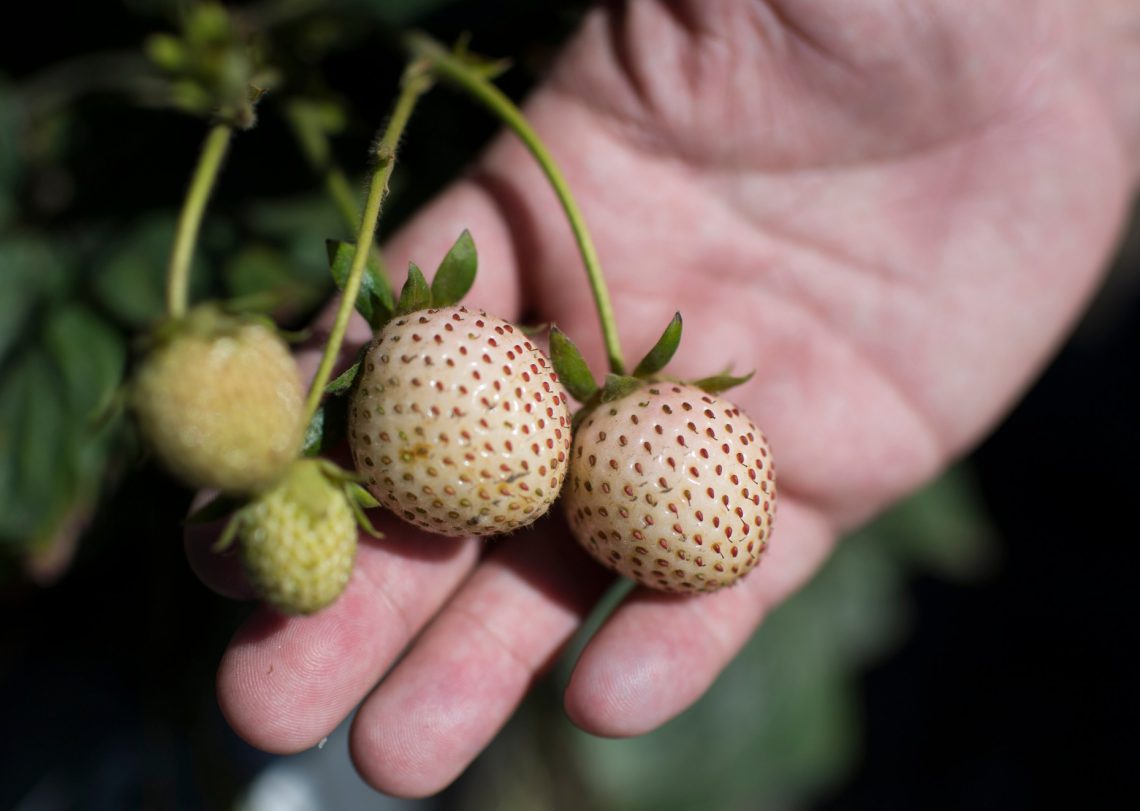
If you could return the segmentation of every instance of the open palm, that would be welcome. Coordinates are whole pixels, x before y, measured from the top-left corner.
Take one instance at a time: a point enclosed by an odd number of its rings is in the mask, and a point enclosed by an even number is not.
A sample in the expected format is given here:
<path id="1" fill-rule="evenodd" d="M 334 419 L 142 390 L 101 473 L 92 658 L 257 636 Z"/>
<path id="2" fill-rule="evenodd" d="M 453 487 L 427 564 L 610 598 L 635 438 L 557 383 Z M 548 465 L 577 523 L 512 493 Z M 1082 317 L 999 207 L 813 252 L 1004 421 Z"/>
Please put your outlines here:
<path id="1" fill-rule="evenodd" d="M 780 470 L 780 507 L 771 549 L 757 571 L 735 588 L 696 599 L 634 591 L 586 648 L 567 687 L 566 708 L 574 722 L 599 735 L 631 735 L 651 730 L 694 702 L 745 642 L 768 610 L 811 576 L 838 536 L 936 473 L 991 426 L 1044 361 L 1079 311 L 1106 259 L 1127 202 L 1134 167 L 1111 104 L 1084 69 L 1087 26 L 1063 0 L 964 7 L 952 2 L 713 1 L 661 3 L 637 0 L 592 14 L 526 110 L 566 173 L 591 226 L 608 278 L 625 348 L 632 357 L 647 350 L 677 308 L 685 317 L 685 338 L 671 370 L 688 377 L 755 368 L 755 378 L 730 394 L 767 433 Z M 569 541 L 559 520 L 491 544 L 427 537 L 393 521 L 383 542 L 364 541 L 347 595 L 315 618 L 284 619 L 262 609 L 239 631 L 221 666 L 218 695 L 230 723 L 253 744 L 281 753 L 313 746 L 363 700 L 352 734 L 353 755 L 363 776 L 382 790 L 405 795 L 432 794 L 454 779 L 492 738 L 612 580 Z M 504 136 L 470 173 L 420 214 L 388 247 L 394 268 L 411 258 L 430 265 L 466 226 L 480 248 L 481 276 L 471 300 L 504 316 L 556 321 L 601 369 L 601 340 L 580 260 L 554 196 L 519 143 Z"/>

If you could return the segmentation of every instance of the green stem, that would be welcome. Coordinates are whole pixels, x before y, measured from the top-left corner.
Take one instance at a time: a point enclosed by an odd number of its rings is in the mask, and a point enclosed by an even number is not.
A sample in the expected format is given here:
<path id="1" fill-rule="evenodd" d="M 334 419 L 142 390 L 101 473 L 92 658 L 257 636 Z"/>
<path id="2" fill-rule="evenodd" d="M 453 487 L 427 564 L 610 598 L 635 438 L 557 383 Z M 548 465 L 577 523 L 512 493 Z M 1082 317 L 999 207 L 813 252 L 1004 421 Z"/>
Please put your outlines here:
<path id="1" fill-rule="evenodd" d="M 614 314 L 598 257 L 583 217 L 564 177 L 538 135 L 529 124 L 518 107 L 475 67 L 449 51 L 426 35 L 413 32 L 405 41 L 413 54 L 426 60 L 436 75 L 459 86 L 494 114 L 516 134 L 536 159 L 552 186 L 568 219 L 584 263 L 600 321 L 610 369 L 614 374 L 624 374 L 625 367 Z"/>
<path id="2" fill-rule="evenodd" d="M 288 120 L 307 160 L 314 172 L 320 176 L 331 199 L 350 228 L 356 228 L 361 219 L 361 215 L 355 193 L 346 175 L 332 158 L 331 150 L 325 130 L 306 113 L 298 101 L 288 105 L 286 109 Z M 376 245 L 371 245 L 371 256 L 380 272 L 380 280 L 391 289 L 381 252 Z"/>
<path id="3" fill-rule="evenodd" d="M 229 123 L 218 123 L 210 131 L 205 142 L 180 215 L 168 268 L 166 296 L 168 315 L 174 318 L 182 317 L 187 311 L 189 279 L 191 262 L 205 207 L 217 177 L 228 147 L 233 130 Z"/>
<path id="4" fill-rule="evenodd" d="M 420 96 L 430 87 L 430 78 L 418 61 L 411 64 L 403 75 L 400 93 L 384 133 L 375 149 L 376 165 L 371 181 L 356 241 L 356 249 L 330 335 L 307 397 L 304 424 L 308 424 L 315 414 L 337 358 L 358 296 L 369 252 L 360 248 L 372 245 L 383 199 L 386 195 L 400 137 Z"/>

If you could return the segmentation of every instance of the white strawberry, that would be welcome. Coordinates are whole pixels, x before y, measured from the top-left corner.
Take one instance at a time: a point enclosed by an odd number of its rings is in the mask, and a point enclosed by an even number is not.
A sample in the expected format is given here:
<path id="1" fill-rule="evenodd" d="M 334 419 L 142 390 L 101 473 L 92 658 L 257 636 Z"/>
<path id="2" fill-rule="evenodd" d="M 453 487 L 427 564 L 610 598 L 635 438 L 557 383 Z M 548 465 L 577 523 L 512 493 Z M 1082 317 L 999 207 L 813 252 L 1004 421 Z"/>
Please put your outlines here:
<path id="1" fill-rule="evenodd" d="M 675 592 L 711 591 L 735 582 L 757 564 L 768 542 L 775 508 L 775 475 L 766 437 L 739 408 L 690 384 L 650 383 L 611 402 L 597 404 L 581 422 L 575 435 L 563 506 L 575 537 L 599 562 L 651 588 Z"/>
<path id="2" fill-rule="evenodd" d="M 545 355 L 511 324 L 481 311 L 452 306 L 419 310 L 396 318 L 381 329 L 364 355 L 349 410 L 348 434 L 356 469 L 378 501 L 399 516 L 431 532 L 450 536 L 487 535 L 514 530 L 543 516 L 559 493 L 569 461 L 571 434 L 568 399 Z"/>

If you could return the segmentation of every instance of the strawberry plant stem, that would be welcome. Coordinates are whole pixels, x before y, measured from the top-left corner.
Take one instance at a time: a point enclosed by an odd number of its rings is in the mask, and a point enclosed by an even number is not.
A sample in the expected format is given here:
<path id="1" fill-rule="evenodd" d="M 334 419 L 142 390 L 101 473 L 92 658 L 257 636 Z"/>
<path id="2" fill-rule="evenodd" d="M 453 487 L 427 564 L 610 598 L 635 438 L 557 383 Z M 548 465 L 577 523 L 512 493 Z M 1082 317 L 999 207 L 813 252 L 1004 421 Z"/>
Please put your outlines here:
<path id="1" fill-rule="evenodd" d="M 389 180 L 394 166 L 398 143 L 418 99 L 430 87 L 431 79 L 417 60 L 407 67 L 402 78 L 400 92 L 383 135 L 375 148 L 376 165 L 372 176 L 356 242 L 356 249 L 333 325 L 316 374 L 309 389 L 305 407 L 304 424 L 308 424 L 315 414 L 337 358 L 358 296 L 369 250 L 361 250 L 361 246 L 372 246 L 383 200 L 387 193 Z"/>
<path id="2" fill-rule="evenodd" d="M 296 138 L 312 170 L 322 178 L 327 192 L 350 228 L 356 228 L 361 219 L 361 215 L 356 196 L 346 175 L 333 159 L 327 135 L 324 129 L 307 116 L 295 102 L 286 106 L 286 114 Z M 379 277 L 383 283 L 390 284 L 381 252 L 375 244 L 371 247 L 371 256 L 380 271 Z"/>
<path id="3" fill-rule="evenodd" d="M 190 266 L 204 211 L 229 145 L 233 129 L 229 123 L 218 123 L 210 130 L 204 145 L 180 214 L 168 269 L 166 296 L 168 315 L 176 319 L 186 314 L 187 309 Z"/>
<path id="4" fill-rule="evenodd" d="M 415 33 L 407 37 L 407 46 L 413 54 L 426 60 L 434 74 L 460 87 L 495 115 L 518 136 L 540 165 L 563 207 L 583 260 L 598 313 L 610 369 L 615 374 L 624 374 L 624 362 L 613 310 L 597 254 L 583 217 L 565 179 L 550 153 L 517 106 L 490 81 L 478 67 L 461 57 L 452 53 L 426 35 Z"/>

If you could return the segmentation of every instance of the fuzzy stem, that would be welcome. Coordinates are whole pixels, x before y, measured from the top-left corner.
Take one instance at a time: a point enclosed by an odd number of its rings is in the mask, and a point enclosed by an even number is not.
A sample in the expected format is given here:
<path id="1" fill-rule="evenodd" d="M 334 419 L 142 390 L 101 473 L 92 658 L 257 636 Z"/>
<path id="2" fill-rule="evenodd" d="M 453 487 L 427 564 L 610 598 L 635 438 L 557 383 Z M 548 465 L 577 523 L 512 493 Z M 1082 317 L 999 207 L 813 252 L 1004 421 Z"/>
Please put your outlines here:
<path id="1" fill-rule="evenodd" d="M 430 87 L 430 79 L 419 62 L 413 62 L 405 71 L 401 83 L 401 90 L 386 128 L 375 149 L 376 165 L 372 176 L 356 242 L 356 248 L 332 329 L 318 368 L 310 387 L 306 402 L 304 424 L 308 424 L 315 414 L 339 353 L 360 288 L 369 252 L 360 248 L 372 245 L 383 199 L 386 195 L 400 137 L 420 96 Z"/>
<path id="2" fill-rule="evenodd" d="M 185 315 L 188 305 L 189 276 L 192 257 L 205 208 L 227 150 L 233 130 L 231 124 L 223 122 L 214 125 L 206 139 L 180 215 L 168 268 L 166 298 L 168 316 L 178 318 Z"/>
<path id="3" fill-rule="evenodd" d="M 435 75 L 459 86 L 496 116 L 517 135 L 538 162 L 558 198 L 567 217 L 584 263 L 601 326 L 610 369 L 615 374 L 624 374 L 624 362 L 614 314 L 598 257 L 584 219 L 563 175 L 538 135 L 526 120 L 520 109 L 487 78 L 461 58 L 456 56 L 426 35 L 414 32 L 406 40 L 407 46 L 413 54 L 426 60 Z"/>
<path id="4" fill-rule="evenodd" d="M 346 175 L 332 158 L 331 151 L 326 133 L 321 127 L 313 125 L 294 103 L 287 106 L 287 118 L 310 166 L 323 180 L 326 190 L 349 228 L 356 228 L 362 217 L 354 191 Z M 391 289 L 381 252 L 374 243 L 371 247 L 371 256 L 380 272 L 380 280 Z"/>

